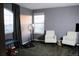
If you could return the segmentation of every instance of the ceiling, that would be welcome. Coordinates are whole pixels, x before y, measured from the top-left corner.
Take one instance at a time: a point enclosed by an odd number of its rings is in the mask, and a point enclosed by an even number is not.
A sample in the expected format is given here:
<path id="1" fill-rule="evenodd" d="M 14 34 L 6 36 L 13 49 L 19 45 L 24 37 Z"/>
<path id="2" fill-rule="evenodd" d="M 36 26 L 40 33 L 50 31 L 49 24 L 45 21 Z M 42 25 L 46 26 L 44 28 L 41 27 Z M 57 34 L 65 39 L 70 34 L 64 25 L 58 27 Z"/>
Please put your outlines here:
<path id="1" fill-rule="evenodd" d="M 34 10 L 37 9 L 38 9 L 51 8 L 61 7 L 72 6 L 79 5 L 79 3 L 16 3 L 19 5 L 22 7 L 23 7 Z"/>

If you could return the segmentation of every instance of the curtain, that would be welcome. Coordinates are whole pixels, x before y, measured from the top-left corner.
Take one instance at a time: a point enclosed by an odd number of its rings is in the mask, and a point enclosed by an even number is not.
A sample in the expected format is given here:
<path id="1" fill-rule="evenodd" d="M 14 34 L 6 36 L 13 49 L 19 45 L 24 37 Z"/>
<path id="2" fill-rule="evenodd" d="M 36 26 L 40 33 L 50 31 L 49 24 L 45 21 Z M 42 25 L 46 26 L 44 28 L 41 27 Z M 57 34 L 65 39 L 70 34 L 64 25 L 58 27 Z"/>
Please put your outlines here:
<path id="1" fill-rule="evenodd" d="M 12 4 L 12 8 L 14 15 L 14 31 L 13 36 L 16 41 L 15 47 L 16 46 L 17 47 L 21 47 L 22 42 L 21 38 L 21 34 L 20 21 L 20 7 L 18 5 L 14 4 Z"/>

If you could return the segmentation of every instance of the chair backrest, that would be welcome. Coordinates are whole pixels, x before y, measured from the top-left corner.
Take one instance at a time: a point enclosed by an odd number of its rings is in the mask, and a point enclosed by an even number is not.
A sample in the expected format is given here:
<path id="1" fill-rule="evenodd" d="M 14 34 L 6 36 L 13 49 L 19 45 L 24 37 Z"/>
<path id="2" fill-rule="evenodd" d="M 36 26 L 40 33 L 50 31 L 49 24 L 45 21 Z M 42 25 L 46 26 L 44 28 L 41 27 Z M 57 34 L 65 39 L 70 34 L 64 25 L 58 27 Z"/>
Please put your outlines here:
<path id="1" fill-rule="evenodd" d="M 71 32 L 71 31 L 67 33 L 67 37 L 71 39 L 77 39 L 77 32 Z"/>
<path id="2" fill-rule="evenodd" d="M 55 31 L 51 30 L 47 30 L 49 31 L 46 31 L 46 35 L 49 36 L 54 36 L 55 35 Z"/>

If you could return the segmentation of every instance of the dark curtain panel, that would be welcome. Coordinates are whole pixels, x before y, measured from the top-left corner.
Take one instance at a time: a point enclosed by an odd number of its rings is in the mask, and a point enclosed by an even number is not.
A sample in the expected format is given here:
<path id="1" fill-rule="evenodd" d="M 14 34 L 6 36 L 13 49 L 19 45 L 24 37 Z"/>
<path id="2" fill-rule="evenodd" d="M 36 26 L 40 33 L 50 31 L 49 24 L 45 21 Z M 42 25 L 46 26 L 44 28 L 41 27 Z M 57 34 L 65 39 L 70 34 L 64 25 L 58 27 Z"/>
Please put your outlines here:
<path id="1" fill-rule="evenodd" d="M 0 3 L 0 55 L 6 55 L 5 50 L 6 52 L 5 45 L 5 39 L 4 26 L 4 5 Z"/>
<path id="2" fill-rule="evenodd" d="M 79 32 L 79 23 L 76 23 L 76 32 Z"/>
<path id="3" fill-rule="evenodd" d="M 20 7 L 18 5 L 14 4 L 12 4 L 12 8 L 14 16 L 14 31 L 13 36 L 14 38 L 17 42 L 15 44 L 16 47 L 21 47 L 21 42 L 22 42 L 21 38 L 21 34 L 20 21 Z"/>

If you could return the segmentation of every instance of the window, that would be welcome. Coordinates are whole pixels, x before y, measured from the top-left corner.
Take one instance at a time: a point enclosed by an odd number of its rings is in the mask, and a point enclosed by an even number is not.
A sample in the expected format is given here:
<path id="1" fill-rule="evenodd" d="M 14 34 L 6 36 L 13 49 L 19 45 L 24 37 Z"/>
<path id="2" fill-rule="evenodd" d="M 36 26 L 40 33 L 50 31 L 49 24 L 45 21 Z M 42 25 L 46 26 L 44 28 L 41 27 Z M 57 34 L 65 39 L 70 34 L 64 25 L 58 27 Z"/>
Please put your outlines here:
<path id="1" fill-rule="evenodd" d="M 44 32 L 44 16 L 45 18 L 44 13 L 35 13 L 34 16 L 34 33 L 37 34 L 43 34 Z"/>
<path id="2" fill-rule="evenodd" d="M 13 31 L 13 13 L 9 10 L 5 8 L 4 9 L 4 22 L 5 30 L 5 34 L 10 33 L 14 32 Z"/>

